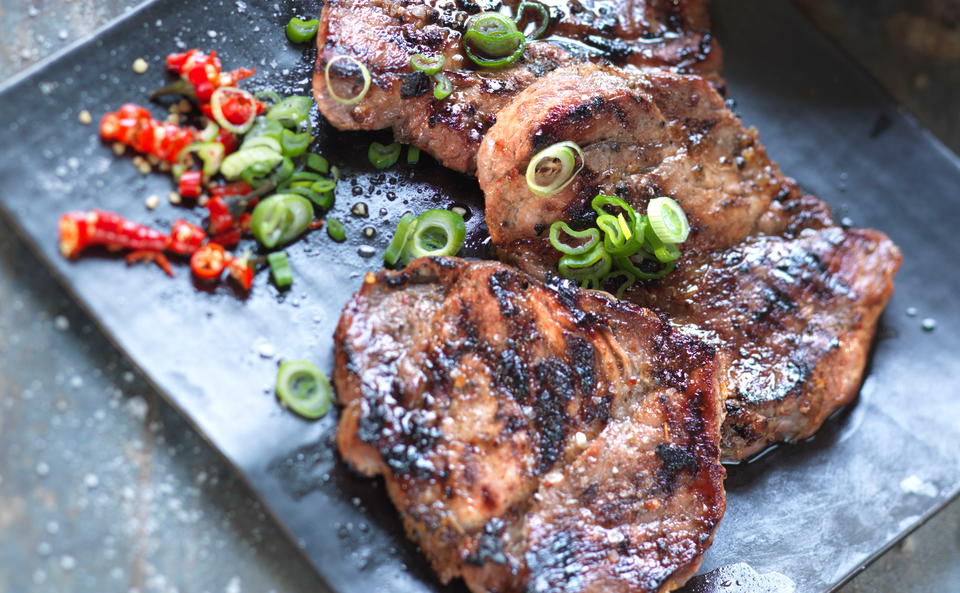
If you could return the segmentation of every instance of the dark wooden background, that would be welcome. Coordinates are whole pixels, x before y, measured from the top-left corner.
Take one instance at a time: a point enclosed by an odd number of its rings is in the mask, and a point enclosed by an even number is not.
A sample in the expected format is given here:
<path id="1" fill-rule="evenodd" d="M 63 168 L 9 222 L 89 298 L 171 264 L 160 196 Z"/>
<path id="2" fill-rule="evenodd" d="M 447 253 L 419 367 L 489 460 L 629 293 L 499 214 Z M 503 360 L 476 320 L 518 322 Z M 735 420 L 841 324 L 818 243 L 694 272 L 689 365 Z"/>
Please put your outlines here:
<path id="1" fill-rule="evenodd" d="M 323 593 L 317 578 L 215 452 L 153 392 L 69 299 L 5 224 L 0 223 L 0 593 L 67 591 L 78 593 Z M 960 0 L 796 0 L 803 10 L 953 150 L 960 150 Z M 131 0 L 0 0 L 0 79 L 7 78 L 92 31 L 138 3 Z M 957 590 L 960 574 L 960 503 L 953 505 L 851 582 L 841 593 L 922 593 Z M 6 135 L 4 150 L 15 150 L 16 139 Z"/>

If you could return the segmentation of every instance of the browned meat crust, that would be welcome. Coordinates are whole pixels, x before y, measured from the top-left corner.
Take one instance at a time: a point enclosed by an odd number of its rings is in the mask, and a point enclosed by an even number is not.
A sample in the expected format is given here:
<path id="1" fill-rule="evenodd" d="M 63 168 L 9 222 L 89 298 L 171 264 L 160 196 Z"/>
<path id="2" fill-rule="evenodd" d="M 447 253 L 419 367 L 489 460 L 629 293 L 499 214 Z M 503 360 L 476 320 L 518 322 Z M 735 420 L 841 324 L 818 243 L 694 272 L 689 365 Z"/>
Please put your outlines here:
<path id="1" fill-rule="evenodd" d="M 338 433 L 339 450 L 351 465 L 367 475 L 382 474 L 407 529 L 445 583 L 461 575 L 474 592 L 633 593 L 671 590 L 693 575 L 725 508 L 718 442 L 722 414 L 716 379 L 717 365 L 713 348 L 673 330 L 650 311 L 560 282 L 541 284 L 502 263 L 441 259 L 415 261 L 404 271 L 372 274 L 346 307 L 336 333 L 335 386 L 344 409 Z"/>
<path id="2" fill-rule="evenodd" d="M 813 434 L 829 414 L 855 397 L 877 319 L 893 290 L 892 279 L 900 263 L 900 252 L 882 233 L 835 228 L 824 203 L 803 194 L 767 155 L 754 130 L 746 130 L 713 89 L 699 77 L 663 72 L 628 73 L 596 65 L 575 65 L 556 70 L 522 92 L 504 111 L 486 136 L 478 156 L 480 182 L 485 194 L 489 231 L 503 258 L 542 278 L 555 266 L 558 254 L 545 239 L 547 227 L 556 219 L 575 223 L 591 218 L 590 200 L 598 193 L 618 195 L 642 211 L 650 198 L 664 194 L 675 198 L 688 214 L 693 229 L 676 272 L 628 292 L 626 299 L 666 314 L 673 323 L 706 338 L 726 352 L 733 362 L 721 385 L 727 399 L 728 418 L 724 426 L 723 451 L 725 460 L 741 460 L 780 440 L 797 440 Z M 585 149 L 585 168 L 572 185 L 556 195 L 541 199 L 530 192 L 523 177 L 527 163 L 540 148 L 561 140 L 573 140 Z"/>
<path id="3" fill-rule="evenodd" d="M 519 0 L 476 2 L 461 0 L 327 0 L 321 13 L 314 90 L 321 112 L 335 127 L 346 130 L 372 130 L 392 128 L 396 139 L 425 149 L 447 167 L 467 173 L 475 169 L 475 154 L 484 133 L 496 120 L 498 112 L 529 84 L 561 65 L 586 60 L 714 73 L 720 69 L 720 51 L 710 34 L 707 0 L 577 0 L 550 3 L 554 17 L 546 40 L 529 42 L 522 58 L 507 68 L 478 70 L 463 54 L 461 40 L 463 22 L 473 13 L 507 7 L 513 12 Z M 352 55 L 368 67 L 374 83 L 365 98 L 355 105 L 342 105 L 331 98 L 323 75 L 329 61 L 340 55 Z M 422 73 L 414 73 L 408 62 L 417 53 L 446 56 L 445 73 L 452 79 L 456 92 L 440 102 L 432 97 L 433 81 Z M 331 80 L 341 96 L 352 96 L 360 89 L 344 90 L 360 77 L 347 61 L 339 60 L 331 69 Z"/>

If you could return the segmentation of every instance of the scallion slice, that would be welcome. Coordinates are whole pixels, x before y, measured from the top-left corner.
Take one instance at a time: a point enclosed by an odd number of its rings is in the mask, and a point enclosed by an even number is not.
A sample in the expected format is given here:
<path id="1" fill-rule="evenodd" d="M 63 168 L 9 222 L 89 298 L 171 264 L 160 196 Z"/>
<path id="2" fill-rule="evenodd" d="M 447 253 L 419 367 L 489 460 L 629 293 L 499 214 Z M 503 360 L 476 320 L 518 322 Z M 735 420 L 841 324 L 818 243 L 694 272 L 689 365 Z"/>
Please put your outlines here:
<path id="1" fill-rule="evenodd" d="M 324 157 L 314 153 L 309 153 L 306 157 L 306 167 L 312 170 L 325 175 L 331 172 L 329 161 Z"/>
<path id="2" fill-rule="evenodd" d="M 545 33 L 550 23 L 550 16 L 548 10 L 542 3 L 533 1 L 526 0 L 521 2 L 516 11 L 515 22 L 519 25 L 523 19 L 527 9 L 533 9 L 537 14 L 537 21 L 534 21 L 535 27 L 531 32 L 526 34 L 527 38 L 533 40 L 538 38 Z"/>
<path id="3" fill-rule="evenodd" d="M 567 255 L 576 255 L 586 253 L 595 247 L 600 242 L 600 233 L 598 229 L 592 228 L 581 231 L 574 231 L 566 222 L 560 221 L 556 221 L 551 226 L 549 232 L 549 240 L 552 246 L 559 251 Z M 576 240 L 587 240 L 579 245 L 572 245 L 561 240 L 561 233 L 562 233 Z"/>
<path id="4" fill-rule="evenodd" d="M 188 146 L 180 153 L 177 163 L 189 169 L 190 154 L 195 154 L 200 158 L 203 163 L 203 171 L 204 179 L 208 180 L 218 172 L 225 157 L 225 148 L 223 144 L 219 142 L 199 142 Z"/>
<path id="5" fill-rule="evenodd" d="M 561 277 L 577 281 L 586 287 L 594 287 L 599 285 L 599 280 L 611 271 L 612 265 L 612 257 L 607 253 L 602 244 L 598 243 L 593 248 L 583 253 L 575 255 L 565 255 L 559 260 L 558 270 Z"/>
<path id="6" fill-rule="evenodd" d="M 254 235 L 263 246 L 269 249 L 288 243 L 306 231 L 313 218 L 313 207 L 307 199 L 297 194 L 291 193 L 273 195 L 261 201 L 253 211 L 251 221 L 251 229 Z"/>
<path id="7" fill-rule="evenodd" d="M 668 263 L 673 262 L 679 259 L 680 251 L 676 244 L 663 242 L 654 230 L 652 223 L 647 227 L 645 236 L 647 247 L 661 263 Z"/>
<path id="8" fill-rule="evenodd" d="M 453 84 L 450 78 L 446 74 L 440 73 L 434 76 L 436 84 L 434 88 L 434 97 L 438 100 L 443 100 L 452 94 L 453 90 Z"/>
<path id="9" fill-rule="evenodd" d="M 254 138 L 263 137 L 269 137 L 274 139 L 280 141 L 284 127 L 279 121 L 267 119 L 266 117 L 258 117 L 250 131 L 244 137 L 244 141 L 241 147 L 246 146 L 247 143 Z"/>
<path id="10" fill-rule="evenodd" d="M 544 197 L 553 195 L 561 191 L 571 184 L 584 165 L 584 154 L 582 150 L 575 142 L 565 141 L 550 146 L 540 151 L 530 160 L 526 172 L 526 179 L 529 190 L 536 195 Z"/>
<path id="11" fill-rule="evenodd" d="M 632 272 L 622 269 L 615 269 L 601 279 L 601 285 L 614 282 L 618 282 L 616 292 L 614 293 L 617 298 L 622 298 L 626 291 L 630 289 L 636 282 L 637 278 Z"/>
<path id="12" fill-rule="evenodd" d="M 312 135 L 308 132 L 296 133 L 288 129 L 283 129 L 281 140 L 282 148 L 282 153 L 286 156 L 292 158 L 298 157 L 307 150 L 314 139 Z"/>
<path id="13" fill-rule="evenodd" d="M 466 234 L 465 222 L 462 216 L 450 210 L 431 209 L 417 217 L 416 225 L 404 249 L 402 256 L 404 263 L 420 257 L 445 256 L 457 255 L 464 243 Z"/>
<path id="14" fill-rule="evenodd" d="M 683 243 L 689 237 L 690 226 L 684 211 L 676 201 L 668 197 L 656 197 L 649 202 L 647 211 L 650 225 L 658 238 L 664 243 L 669 244 Z"/>
<path id="15" fill-rule="evenodd" d="M 225 178 L 232 181 L 240 178 L 244 171 L 253 166 L 260 166 L 268 172 L 282 162 L 284 157 L 278 152 L 266 146 L 254 146 L 254 147 L 238 151 L 227 156 L 221 164 L 220 171 Z"/>
<path id="16" fill-rule="evenodd" d="M 278 370 L 276 384 L 276 393 L 282 404 L 304 418 L 315 419 L 322 417 L 329 411 L 333 397 L 332 387 L 324 373 L 310 361 L 289 361 L 281 364 Z"/>
<path id="17" fill-rule="evenodd" d="M 306 96 L 293 95 L 283 99 L 271 107 L 266 114 L 266 119 L 276 121 L 287 128 L 296 129 L 308 119 L 313 103 L 313 98 Z"/>
<path id="18" fill-rule="evenodd" d="M 267 261 L 269 265 L 271 276 L 276 286 L 281 289 L 289 288 L 293 282 L 293 275 L 286 253 L 281 251 L 267 254 Z"/>
<path id="19" fill-rule="evenodd" d="M 326 227 L 328 236 L 335 242 L 342 242 L 346 240 L 346 232 L 343 224 L 338 219 L 332 218 L 326 218 Z"/>
<path id="20" fill-rule="evenodd" d="M 421 53 L 417 53 L 411 57 L 410 62 L 411 67 L 416 71 L 420 71 L 430 76 L 437 74 L 442 69 L 446 59 L 443 55 L 427 56 Z"/>
<path id="21" fill-rule="evenodd" d="M 408 212 L 403 215 L 398 223 L 397 228 L 384 254 L 384 261 L 387 266 L 395 266 L 403 253 L 404 248 L 409 240 L 417 223 L 416 218 L 412 213 Z"/>
<path id="22" fill-rule="evenodd" d="M 377 142 L 372 142 L 368 150 L 368 157 L 372 165 L 378 169 L 387 168 L 395 164 L 398 160 L 401 154 L 402 146 L 398 141 L 387 145 Z"/>
<path id="23" fill-rule="evenodd" d="M 341 54 L 331 59 L 327 64 L 325 71 L 325 79 L 328 92 L 333 99 L 342 104 L 347 105 L 352 105 L 361 101 L 366 95 L 371 85 L 371 76 L 367 66 L 352 56 Z M 330 76 L 330 71 L 334 64 L 342 60 L 346 60 L 352 62 L 359 69 L 362 76 L 363 82 L 362 88 L 357 94 L 352 97 L 342 97 L 336 93 L 333 89 Z"/>
<path id="24" fill-rule="evenodd" d="M 264 146 L 276 153 L 282 154 L 282 146 L 279 140 L 269 136 L 264 135 L 245 138 L 241 146 L 240 150 L 243 151 L 259 146 Z"/>
<path id="25" fill-rule="evenodd" d="M 415 165 L 419 162 L 421 154 L 421 150 L 414 146 L 408 146 L 407 153 L 407 157 L 406 162 L 410 165 Z"/>
<path id="26" fill-rule="evenodd" d="M 510 64 L 516 60 L 522 55 L 526 45 L 526 37 L 518 30 L 515 22 L 508 17 L 498 12 L 484 12 L 472 16 L 465 22 L 465 32 L 463 36 L 463 48 L 468 57 L 478 65 L 486 67 L 498 67 Z"/>
<path id="27" fill-rule="evenodd" d="M 287 38 L 293 43 L 306 43 L 315 37 L 318 31 L 319 23 L 318 19 L 307 20 L 303 20 L 293 16 L 288 23 L 285 30 Z"/>

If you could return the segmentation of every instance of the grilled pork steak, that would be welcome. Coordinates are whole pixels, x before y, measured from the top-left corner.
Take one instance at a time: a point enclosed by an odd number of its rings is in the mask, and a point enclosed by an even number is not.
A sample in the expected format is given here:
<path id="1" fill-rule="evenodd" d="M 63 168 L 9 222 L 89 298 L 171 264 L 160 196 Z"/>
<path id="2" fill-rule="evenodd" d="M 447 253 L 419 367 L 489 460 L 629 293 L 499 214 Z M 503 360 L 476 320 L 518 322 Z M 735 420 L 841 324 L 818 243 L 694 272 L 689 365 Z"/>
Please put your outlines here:
<path id="1" fill-rule="evenodd" d="M 792 180 L 783 176 L 757 139 L 755 131 L 745 129 L 710 86 L 699 77 L 665 72 L 626 73 L 608 67 L 581 64 L 556 70 L 522 92 L 501 114 L 482 144 L 478 157 L 479 180 L 485 195 L 489 231 L 503 258 L 540 277 L 555 267 L 559 256 L 546 239 L 548 226 L 557 219 L 574 223 L 592 220 L 591 199 L 599 193 L 617 195 L 642 212 L 652 197 L 663 195 L 675 198 L 688 214 L 692 229 L 677 270 L 663 279 L 635 287 L 624 298 L 667 315 L 674 324 L 703 337 L 724 351 L 732 362 L 721 382 L 728 414 L 723 431 L 723 456 L 729 460 L 743 459 L 778 441 L 804 438 L 815 432 L 829 414 L 855 397 L 877 319 L 893 290 L 892 280 L 900 261 L 899 251 L 883 234 L 872 231 L 849 231 L 834 227 L 826 206 L 813 196 L 804 196 Z M 585 167 L 572 184 L 554 196 L 536 197 L 527 187 L 524 174 L 531 157 L 542 148 L 567 139 L 583 147 Z"/>
<path id="2" fill-rule="evenodd" d="M 650 311 L 557 280 L 541 284 L 505 264 L 447 259 L 417 259 L 405 271 L 372 273 L 344 311 L 336 332 L 335 387 L 343 409 L 337 439 L 342 456 L 356 469 L 368 475 L 381 474 L 407 528 L 444 582 L 462 576 L 473 592 L 632 593 L 671 590 L 693 575 L 725 508 L 718 448 L 721 413 L 714 349 L 671 328 Z"/>
<path id="3" fill-rule="evenodd" d="M 483 135 L 514 96 L 537 79 L 561 65 L 584 60 L 606 61 L 637 66 L 671 67 L 683 71 L 718 72 L 721 53 L 710 35 L 707 0 L 660 0 L 614 1 L 575 0 L 548 3 L 553 18 L 543 40 L 529 42 L 521 59 L 504 68 L 478 68 L 464 54 L 461 43 L 463 23 L 470 15 L 483 11 L 507 9 L 513 15 L 520 1 L 412 0 L 327 0 L 322 10 L 318 38 L 319 53 L 314 80 L 315 97 L 323 114 L 335 127 L 346 130 L 374 130 L 392 128 L 397 140 L 423 148 L 449 168 L 468 173 L 475 169 L 475 154 Z M 328 63 L 341 54 L 354 57 L 368 67 L 373 83 L 364 99 L 350 106 L 332 99 L 324 77 Z M 422 73 L 414 72 L 408 61 L 417 53 L 429 56 L 442 55 L 447 59 L 443 70 L 453 83 L 455 93 L 442 101 L 433 97 L 434 80 Z M 359 69 L 347 59 L 336 60 L 330 70 L 334 92 L 341 97 L 353 97 L 361 90 Z"/>

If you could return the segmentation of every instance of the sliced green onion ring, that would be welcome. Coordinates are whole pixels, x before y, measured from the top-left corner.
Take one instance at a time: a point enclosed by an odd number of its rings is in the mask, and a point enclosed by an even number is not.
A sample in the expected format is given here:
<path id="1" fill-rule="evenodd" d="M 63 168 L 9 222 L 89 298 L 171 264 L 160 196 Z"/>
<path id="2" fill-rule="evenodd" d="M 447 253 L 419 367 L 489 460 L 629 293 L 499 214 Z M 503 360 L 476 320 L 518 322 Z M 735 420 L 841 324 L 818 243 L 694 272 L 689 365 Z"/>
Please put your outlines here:
<path id="1" fill-rule="evenodd" d="M 310 187 L 312 190 L 317 192 L 322 193 L 333 191 L 336 187 L 336 182 L 331 179 L 325 178 L 321 178 L 313 183 Z"/>
<path id="2" fill-rule="evenodd" d="M 452 94 L 453 90 L 453 84 L 450 78 L 446 74 L 440 73 L 434 76 L 436 84 L 434 88 L 434 97 L 438 100 L 443 100 Z"/>
<path id="3" fill-rule="evenodd" d="M 526 181 L 531 192 L 542 197 L 550 196 L 558 193 L 570 185 L 576 176 L 584 166 L 584 155 L 582 150 L 575 142 L 565 141 L 550 146 L 540 151 L 530 160 L 526 172 Z"/>
<path id="4" fill-rule="evenodd" d="M 293 275 L 286 253 L 281 251 L 267 254 L 267 261 L 269 265 L 271 276 L 277 288 L 284 289 L 289 288 L 293 282 Z"/>
<path id="5" fill-rule="evenodd" d="M 323 156 L 313 153 L 308 153 L 306 157 L 306 167 L 312 170 L 325 175 L 331 172 L 329 161 Z"/>
<path id="6" fill-rule="evenodd" d="M 631 288 L 636 283 L 637 279 L 636 275 L 627 270 L 621 269 L 615 269 L 601 279 L 601 284 L 607 284 L 619 279 L 622 278 L 623 280 L 619 282 L 618 287 L 614 293 L 617 298 L 622 299 L 625 292 Z"/>
<path id="7" fill-rule="evenodd" d="M 346 240 L 346 232 L 344 226 L 338 219 L 332 218 L 326 218 L 327 235 L 335 242 L 342 242 Z"/>
<path id="8" fill-rule="evenodd" d="M 384 254 L 384 261 L 387 266 L 395 266 L 403 253 L 404 248 L 410 239 L 417 224 L 416 216 L 409 212 L 405 212 L 398 223 L 397 228 Z"/>
<path id="9" fill-rule="evenodd" d="M 600 232 L 597 228 L 592 228 L 581 231 L 573 230 L 565 221 L 556 221 L 551 226 L 549 232 L 549 240 L 552 246 L 559 251 L 567 255 L 577 255 L 585 253 L 593 249 L 600 241 Z M 577 240 L 582 240 L 586 239 L 586 242 L 576 245 L 571 245 L 563 241 L 560 236 L 561 232 L 570 237 Z"/>
<path id="10" fill-rule="evenodd" d="M 684 211 L 676 201 L 668 197 L 658 197 L 651 200 L 648 205 L 647 212 L 650 224 L 657 237 L 663 242 L 669 244 L 683 243 L 688 238 L 690 231 L 690 225 Z"/>
<path id="11" fill-rule="evenodd" d="M 398 141 L 387 145 L 377 142 L 372 142 L 368 150 L 368 157 L 372 165 L 378 169 L 387 168 L 395 164 L 398 160 L 402 150 L 402 146 Z"/>
<path id="12" fill-rule="evenodd" d="M 328 93 L 336 101 L 344 105 L 352 105 L 361 101 L 366 95 L 371 85 L 371 77 L 368 68 L 361 62 L 352 56 L 342 54 L 335 57 L 328 62 L 325 71 L 325 79 Z M 361 91 L 352 98 L 341 97 L 333 90 L 330 78 L 330 71 L 333 65 L 340 60 L 347 60 L 352 62 L 360 69 L 363 80 L 363 85 Z"/>
<path id="13" fill-rule="evenodd" d="M 240 150 L 225 157 L 220 167 L 220 171 L 225 178 L 232 181 L 238 179 L 244 171 L 252 166 L 257 165 L 264 167 L 268 172 L 281 163 L 284 157 L 280 153 L 265 146 L 255 146 L 249 149 Z"/>
<path id="14" fill-rule="evenodd" d="M 426 56 L 420 52 L 412 56 L 410 60 L 410 65 L 414 70 L 423 72 L 429 76 L 433 76 L 442 70 L 446 58 L 442 55 Z"/>
<path id="15" fill-rule="evenodd" d="M 221 127 L 235 134 L 245 134 L 251 129 L 257 117 L 256 100 L 254 96 L 249 92 L 237 87 L 219 87 L 213 93 L 210 100 L 210 107 L 215 120 Z M 248 101 L 252 107 L 250 110 L 250 115 L 247 120 L 240 124 L 234 124 L 227 119 L 223 112 L 223 102 L 230 93 L 242 95 L 244 100 Z"/>
<path id="16" fill-rule="evenodd" d="M 313 207 L 310 202 L 302 196 L 291 193 L 283 193 L 270 196 L 262 201 L 254 208 L 251 220 L 251 230 L 258 241 L 265 247 L 269 249 L 288 243 L 306 231 L 313 219 Z"/>
<path id="17" fill-rule="evenodd" d="M 662 278 L 674 270 L 676 266 L 676 262 L 670 262 L 663 264 L 659 270 L 654 272 L 643 271 L 634 260 L 634 256 L 616 256 L 614 261 L 618 269 L 627 271 L 634 275 L 639 280 L 652 280 Z"/>
<path id="18" fill-rule="evenodd" d="M 274 138 L 271 136 L 257 136 L 250 138 L 248 134 L 248 137 L 244 139 L 240 149 L 242 151 L 246 151 L 258 146 L 263 146 L 278 154 L 282 154 L 282 146 L 279 140 Z"/>
<path id="19" fill-rule="evenodd" d="M 259 137 L 271 137 L 279 142 L 282 136 L 282 132 L 284 128 L 280 122 L 262 117 L 258 117 L 251 130 L 244 136 L 244 143 L 240 146 L 244 146 L 251 139 Z"/>
<path id="20" fill-rule="evenodd" d="M 208 180 L 219 171 L 225 155 L 225 148 L 223 144 L 219 142 L 200 142 L 189 145 L 182 150 L 178 158 L 178 164 L 185 168 L 189 167 L 189 155 L 195 153 L 200 158 L 203 163 L 203 171 L 204 179 Z"/>
<path id="21" fill-rule="evenodd" d="M 283 405 L 302 417 L 309 419 L 317 419 L 322 417 L 329 411 L 333 397 L 333 391 L 328 379 L 318 367 L 309 361 L 290 361 L 282 363 L 278 370 L 276 384 L 276 391 L 278 398 Z"/>
<path id="22" fill-rule="evenodd" d="M 518 31 L 516 23 L 508 17 L 498 12 L 484 12 L 472 16 L 465 22 L 465 32 L 463 36 L 463 47 L 468 57 L 478 65 L 486 67 L 498 67 L 510 64 L 522 55 L 526 45 L 526 37 Z M 474 54 L 474 48 L 483 55 Z"/>
<path id="23" fill-rule="evenodd" d="M 419 162 L 421 154 L 421 150 L 417 147 L 413 146 L 408 146 L 407 153 L 407 157 L 406 162 L 410 165 L 415 165 Z"/>
<path id="24" fill-rule="evenodd" d="M 286 156 L 292 158 L 298 157 L 306 151 L 312 143 L 314 139 L 312 135 L 308 132 L 296 133 L 288 129 L 284 129 L 281 136 L 282 153 Z"/>
<path id="25" fill-rule="evenodd" d="M 558 270 L 561 277 L 577 281 L 582 284 L 587 281 L 594 285 L 611 270 L 613 262 L 612 257 L 606 251 L 601 244 L 597 243 L 593 248 L 586 252 L 578 255 L 565 255 L 559 260 Z"/>
<path id="26" fill-rule="evenodd" d="M 526 0 L 521 2 L 516 11 L 515 22 L 519 25 L 528 9 L 534 9 L 537 13 L 539 21 L 534 21 L 537 25 L 535 29 L 526 35 L 527 39 L 534 40 L 538 38 L 545 33 L 550 23 L 550 16 L 546 6 L 539 2 Z"/>
<path id="27" fill-rule="evenodd" d="M 293 43 L 306 43 L 315 37 L 318 31 L 319 23 L 319 19 L 303 20 L 296 17 L 292 17 L 286 26 L 285 30 L 287 38 Z"/>
<path id="28" fill-rule="evenodd" d="M 208 121 L 204 128 L 197 136 L 197 142 L 211 142 L 216 140 L 220 131 L 220 126 L 213 121 Z"/>
<path id="29" fill-rule="evenodd" d="M 265 116 L 267 120 L 277 121 L 286 128 L 295 129 L 307 120 L 313 104 L 313 98 L 306 96 L 293 95 L 285 98 L 270 108 Z"/>
<path id="30" fill-rule="evenodd" d="M 668 263 L 676 261 L 680 255 L 679 248 L 673 243 L 667 243 L 663 242 L 654 230 L 653 231 L 652 221 L 646 230 L 645 236 L 647 247 L 654 255 L 659 262 Z"/>
<path id="31" fill-rule="evenodd" d="M 281 101 L 280 95 L 276 92 L 270 89 L 266 89 L 254 93 L 255 97 L 262 102 L 268 103 L 269 107 L 275 105 Z"/>
<path id="32" fill-rule="evenodd" d="M 421 214 L 417 219 L 417 223 L 406 245 L 402 256 L 405 263 L 420 257 L 445 256 L 452 256 L 457 254 L 464 244 L 466 233 L 465 223 L 463 217 L 457 213 L 449 210 L 431 209 Z"/>

